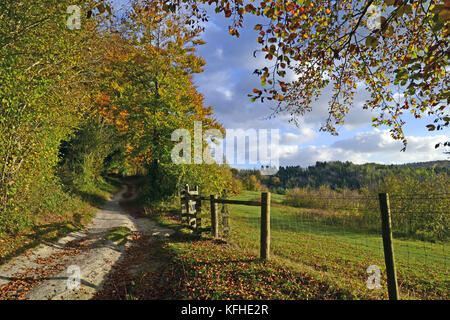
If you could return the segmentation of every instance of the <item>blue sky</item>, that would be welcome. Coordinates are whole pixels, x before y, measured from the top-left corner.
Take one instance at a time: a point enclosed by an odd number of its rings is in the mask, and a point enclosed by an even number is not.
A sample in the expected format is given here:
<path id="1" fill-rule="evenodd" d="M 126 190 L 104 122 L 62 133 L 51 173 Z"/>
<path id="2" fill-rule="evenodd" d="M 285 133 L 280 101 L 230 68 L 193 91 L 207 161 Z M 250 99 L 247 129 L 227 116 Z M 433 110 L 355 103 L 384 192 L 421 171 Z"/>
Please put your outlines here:
<path id="1" fill-rule="evenodd" d="M 404 129 L 409 142 L 407 152 L 400 152 L 403 143 L 391 139 L 387 128 L 373 128 L 370 121 L 373 115 L 368 111 L 361 108 L 366 96 L 364 87 L 359 88 L 352 111 L 347 117 L 345 125 L 339 129 L 339 136 L 333 136 L 325 132 L 319 132 L 320 126 L 326 119 L 330 90 L 324 90 L 321 98 L 313 106 L 313 111 L 305 116 L 298 127 L 289 123 L 287 115 L 280 115 L 274 119 L 269 119 L 273 105 L 250 101 L 247 95 L 259 85 L 259 78 L 253 74 L 254 69 L 264 64 L 263 56 L 253 57 L 253 51 L 258 48 L 256 33 L 252 27 L 258 22 L 254 16 L 246 20 L 240 38 L 231 37 L 228 33 L 229 20 L 220 15 L 211 14 L 210 19 L 206 24 L 203 38 L 207 43 L 199 48 L 198 54 L 206 60 L 205 72 L 194 77 L 198 91 L 204 95 L 206 104 L 214 107 L 215 114 L 225 128 L 241 129 L 279 129 L 281 133 L 281 144 L 277 146 L 281 164 L 306 166 L 319 161 L 351 161 L 355 163 L 375 162 L 388 164 L 448 159 L 441 149 L 435 150 L 434 144 L 448 140 L 448 130 L 432 133 L 427 131 L 425 127 L 432 119 L 416 120 L 409 116 L 405 118 L 408 124 Z"/>

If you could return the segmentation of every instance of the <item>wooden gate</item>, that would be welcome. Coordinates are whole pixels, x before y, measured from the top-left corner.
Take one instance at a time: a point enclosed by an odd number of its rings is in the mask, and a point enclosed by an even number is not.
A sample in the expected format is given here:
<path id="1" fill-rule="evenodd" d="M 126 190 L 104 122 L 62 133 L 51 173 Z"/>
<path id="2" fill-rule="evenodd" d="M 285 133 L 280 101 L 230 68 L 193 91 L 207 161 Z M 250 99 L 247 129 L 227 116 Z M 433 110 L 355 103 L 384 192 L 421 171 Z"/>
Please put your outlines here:
<path id="1" fill-rule="evenodd" d="M 187 184 L 181 194 L 181 218 L 182 223 L 186 223 L 189 227 L 199 232 L 201 231 L 201 201 L 209 201 L 211 214 L 211 234 L 214 239 L 219 238 L 219 226 L 221 226 L 223 236 L 227 237 L 230 233 L 229 214 L 228 205 L 238 205 L 257 206 L 261 207 L 261 239 L 260 255 L 263 260 L 268 260 L 270 253 L 270 192 L 261 192 L 261 201 L 232 200 L 228 199 L 218 199 L 217 195 L 210 195 L 209 197 L 199 196 L 198 186 L 194 191 L 189 190 L 189 186 Z M 217 205 L 222 204 L 221 212 Z"/>

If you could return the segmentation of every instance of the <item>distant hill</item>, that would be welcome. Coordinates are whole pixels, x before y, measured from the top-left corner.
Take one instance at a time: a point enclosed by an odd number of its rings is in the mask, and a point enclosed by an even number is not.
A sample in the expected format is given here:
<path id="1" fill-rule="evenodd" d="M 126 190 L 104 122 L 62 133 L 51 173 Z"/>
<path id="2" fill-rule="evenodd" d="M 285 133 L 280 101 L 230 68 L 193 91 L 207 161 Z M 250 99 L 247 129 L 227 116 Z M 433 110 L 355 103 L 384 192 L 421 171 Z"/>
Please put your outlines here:
<path id="1" fill-rule="evenodd" d="M 441 160 L 437 161 L 419 162 L 403 164 L 399 165 L 400 166 L 415 168 L 426 168 L 439 167 L 450 168 L 450 160 Z"/>

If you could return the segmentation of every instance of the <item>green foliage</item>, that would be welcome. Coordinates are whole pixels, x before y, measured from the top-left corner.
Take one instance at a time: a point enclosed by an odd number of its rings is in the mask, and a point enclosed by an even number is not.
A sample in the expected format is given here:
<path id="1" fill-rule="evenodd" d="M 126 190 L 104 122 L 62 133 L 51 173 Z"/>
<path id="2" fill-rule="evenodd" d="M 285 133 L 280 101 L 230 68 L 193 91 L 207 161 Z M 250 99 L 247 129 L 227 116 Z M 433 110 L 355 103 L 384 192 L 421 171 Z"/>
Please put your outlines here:
<path id="1" fill-rule="evenodd" d="M 450 190 L 450 176 L 446 173 L 441 173 L 419 178 L 409 175 L 404 174 L 400 175 L 390 175 L 384 180 L 380 190 L 389 193 L 391 200 L 392 222 L 394 235 L 402 236 L 434 241 L 438 240 L 442 241 L 446 241 L 450 240 L 450 195 L 447 190 Z"/>
<path id="2" fill-rule="evenodd" d="M 171 164 L 160 164 L 151 168 L 148 175 L 144 177 L 140 184 L 140 200 L 142 204 L 148 207 L 159 207 L 164 206 L 176 199 L 187 183 L 192 188 L 198 186 L 201 194 L 206 195 L 215 194 L 221 197 L 238 193 L 241 188 L 240 182 L 232 177 L 232 174 L 229 166 L 216 164 L 188 165 L 183 164 L 179 165 L 175 165 Z"/>
<path id="3" fill-rule="evenodd" d="M 115 128 L 101 122 L 91 119 L 84 124 L 83 127 L 76 131 L 73 136 L 69 141 L 63 141 L 60 148 L 60 175 L 66 185 L 70 185 L 80 190 L 86 190 L 91 186 L 95 186 L 100 180 L 102 174 L 111 169 L 114 164 L 113 160 L 119 161 L 113 157 L 115 153 L 121 150 L 121 144 L 118 140 Z M 109 155 L 109 163 L 104 163 Z"/>
<path id="4" fill-rule="evenodd" d="M 244 180 L 244 184 L 246 188 L 247 189 L 251 191 L 256 191 L 261 190 L 261 184 L 259 180 L 256 175 L 251 175 L 247 178 L 249 179 Z"/>
<path id="5" fill-rule="evenodd" d="M 95 55 L 85 55 L 86 50 L 96 36 L 92 27 L 96 22 L 85 21 L 84 32 L 73 32 L 67 28 L 64 15 L 68 6 L 74 3 L 67 1 L 45 0 L 28 2 L 30 1 L 4 1 L 0 6 L 0 111 L 0 228 L 5 229 L 7 234 L 18 232 L 36 221 L 38 215 L 44 211 L 56 213 L 64 211 L 67 206 L 62 204 L 74 204 L 63 191 L 55 170 L 59 161 L 58 155 L 61 141 L 68 138 L 73 131 L 83 120 L 82 116 L 87 110 L 89 102 L 86 86 L 88 76 L 87 71 Z M 7 227 L 7 221 L 17 221 L 15 228 Z"/>
<path id="6" fill-rule="evenodd" d="M 244 189 L 252 191 L 257 191 L 262 189 L 262 186 L 261 181 L 262 177 L 259 170 L 239 170 L 234 174 L 237 178 L 241 180 Z"/>
<path id="7" fill-rule="evenodd" d="M 325 209 L 343 209 L 352 210 L 363 209 L 364 205 L 367 201 L 366 197 L 362 194 L 360 192 L 347 189 L 333 190 L 329 187 L 324 185 L 316 189 L 308 187 L 306 188 L 295 188 L 290 190 L 286 193 L 285 204 L 297 207 Z"/>

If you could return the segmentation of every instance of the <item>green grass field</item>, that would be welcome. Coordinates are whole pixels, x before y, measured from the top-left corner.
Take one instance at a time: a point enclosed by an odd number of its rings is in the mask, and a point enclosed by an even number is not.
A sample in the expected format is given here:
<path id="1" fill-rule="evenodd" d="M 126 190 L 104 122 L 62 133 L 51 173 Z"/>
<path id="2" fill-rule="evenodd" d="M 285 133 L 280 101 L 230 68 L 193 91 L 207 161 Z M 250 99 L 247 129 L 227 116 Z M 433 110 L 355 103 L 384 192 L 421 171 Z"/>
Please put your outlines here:
<path id="1" fill-rule="evenodd" d="M 325 223 L 316 217 L 321 215 L 321 210 L 289 207 L 282 204 L 283 195 L 272 194 L 271 219 L 271 251 L 274 260 L 303 273 L 349 291 L 357 297 L 363 298 L 386 299 L 387 295 L 385 268 L 381 235 L 357 230 L 353 227 L 342 225 Z M 449 268 L 449 243 L 402 239 L 394 239 L 394 248 L 401 299 L 448 299 L 450 285 Z M 229 206 L 231 231 L 229 237 L 230 242 L 246 252 L 257 255 L 259 251 L 260 223 L 260 208 L 240 205 Z M 378 265 L 382 272 L 381 289 L 367 289 L 366 281 L 370 275 L 365 272 L 370 265 Z M 234 199 L 245 200 L 258 199 L 261 193 L 245 191 Z M 323 211 L 324 216 L 330 213 Z"/>

